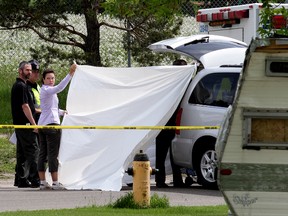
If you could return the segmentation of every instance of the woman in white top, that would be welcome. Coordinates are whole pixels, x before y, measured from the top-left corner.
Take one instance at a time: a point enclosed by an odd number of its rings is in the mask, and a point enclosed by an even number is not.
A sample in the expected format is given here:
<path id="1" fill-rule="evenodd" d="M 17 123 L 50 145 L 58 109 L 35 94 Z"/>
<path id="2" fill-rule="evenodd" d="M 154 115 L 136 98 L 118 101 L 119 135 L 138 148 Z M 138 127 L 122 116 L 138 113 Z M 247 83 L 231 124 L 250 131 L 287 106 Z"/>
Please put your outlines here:
<path id="1" fill-rule="evenodd" d="M 60 144 L 61 136 L 61 129 L 39 129 L 40 147 L 40 151 L 38 163 L 38 170 L 40 181 L 40 190 L 51 189 L 57 190 L 61 190 L 65 189 L 62 184 L 58 182 L 58 156 Z M 76 64 L 71 65 L 69 73 L 66 76 L 58 85 L 54 86 L 55 82 L 55 72 L 49 68 L 43 72 L 43 78 L 42 80 L 43 84 L 41 88 L 40 98 L 41 114 L 37 125 L 60 125 L 60 116 L 64 115 L 65 111 L 58 108 L 58 104 L 59 102 L 57 94 L 64 90 L 68 84 L 75 72 L 76 68 Z M 52 187 L 48 184 L 45 178 L 45 172 L 47 159 L 48 161 L 49 172 L 51 173 L 52 180 L 53 182 Z"/>

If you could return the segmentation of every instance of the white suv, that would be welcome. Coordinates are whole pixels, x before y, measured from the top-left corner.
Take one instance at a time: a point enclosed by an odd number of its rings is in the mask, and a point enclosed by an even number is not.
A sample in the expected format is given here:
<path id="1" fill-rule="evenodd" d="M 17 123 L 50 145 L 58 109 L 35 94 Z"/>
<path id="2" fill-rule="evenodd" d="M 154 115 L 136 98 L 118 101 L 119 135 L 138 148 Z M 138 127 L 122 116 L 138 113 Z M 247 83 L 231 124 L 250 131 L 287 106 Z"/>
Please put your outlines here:
<path id="1" fill-rule="evenodd" d="M 186 126 L 220 126 L 228 106 L 232 104 L 234 97 L 241 67 L 235 67 L 226 67 L 210 68 L 204 69 L 196 75 L 190 84 L 182 100 L 178 113 L 176 123 L 177 125 Z M 215 147 L 218 131 L 217 129 L 205 129 L 203 130 L 182 130 L 176 131 L 176 135 L 172 143 L 172 152 L 175 163 L 181 167 L 190 168 L 196 171 L 197 177 L 197 182 L 207 188 L 217 188 L 216 167 L 217 157 L 215 151 Z"/>
<path id="2" fill-rule="evenodd" d="M 177 117 L 177 126 L 220 126 L 228 106 L 233 102 L 237 84 L 244 59 L 247 46 L 245 43 L 231 38 L 212 35 L 195 35 L 188 37 L 183 37 L 170 39 L 158 42 L 149 46 L 150 49 L 157 52 L 171 52 L 184 55 L 189 56 L 196 60 L 200 66 L 200 69 L 192 80 L 181 102 Z M 217 157 L 215 151 L 215 147 L 218 131 L 217 129 L 206 129 L 202 130 L 184 130 L 176 131 L 176 135 L 172 143 L 172 152 L 175 163 L 184 168 L 193 169 L 196 173 L 198 183 L 207 188 L 217 188 L 217 170 L 216 165 Z"/>

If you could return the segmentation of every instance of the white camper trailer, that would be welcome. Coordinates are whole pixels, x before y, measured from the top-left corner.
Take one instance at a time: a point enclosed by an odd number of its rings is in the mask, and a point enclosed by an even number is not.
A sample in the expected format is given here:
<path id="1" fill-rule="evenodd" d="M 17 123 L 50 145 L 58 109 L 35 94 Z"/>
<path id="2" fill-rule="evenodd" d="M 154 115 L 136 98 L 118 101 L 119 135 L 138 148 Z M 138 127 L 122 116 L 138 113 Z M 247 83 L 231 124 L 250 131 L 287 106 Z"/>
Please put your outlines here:
<path id="1" fill-rule="evenodd" d="M 264 216 L 271 216 L 288 215 L 288 99 L 288 39 L 255 39 L 250 45 L 247 51 L 234 102 L 227 116 L 226 120 L 221 127 L 216 146 L 216 150 L 218 155 L 218 182 L 219 188 L 223 194 L 232 214 L 235 216 L 243 215 Z"/>

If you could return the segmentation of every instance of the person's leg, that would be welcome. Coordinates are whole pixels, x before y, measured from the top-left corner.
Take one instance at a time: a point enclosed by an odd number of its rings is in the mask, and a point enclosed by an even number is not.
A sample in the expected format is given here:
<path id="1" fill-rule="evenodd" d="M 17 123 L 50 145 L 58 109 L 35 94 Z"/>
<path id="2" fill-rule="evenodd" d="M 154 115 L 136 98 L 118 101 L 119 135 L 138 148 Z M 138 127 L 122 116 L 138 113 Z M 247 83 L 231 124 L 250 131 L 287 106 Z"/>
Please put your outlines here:
<path id="1" fill-rule="evenodd" d="M 23 179 L 24 175 L 24 166 L 25 160 L 24 153 L 22 147 L 21 140 L 22 140 L 21 138 L 17 139 L 16 148 L 16 158 L 15 173 L 14 186 L 18 187 L 19 183 L 23 188 L 25 185 L 30 187 L 30 185 L 28 185 L 26 179 Z M 17 133 L 16 136 L 17 138 Z"/>
<path id="2" fill-rule="evenodd" d="M 37 139 L 37 134 L 33 132 L 33 129 L 24 129 L 23 133 L 26 134 L 22 138 L 22 142 L 23 150 L 25 157 L 25 178 L 26 178 L 31 182 L 31 186 L 34 187 L 39 187 L 40 184 L 37 166 L 39 154 L 39 149 Z"/>
<path id="3" fill-rule="evenodd" d="M 45 172 L 46 166 L 45 162 L 47 157 L 47 142 L 46 138 L 45 129 L 40 129 L 38 130 L 39 140 L 39 147 L 40 149 L 38 161 L 38 167 L 37 167 L 39 175 L 40 180 L 45 180 Z M 43 174 L 44 172 L 44 176 Z"/>
<path id="4" fill-rule="evenodd" d="M 42 181 L 46 181 L 45 171 L 38 171 L 39 177 L 41 182 Z"/>
<path id="5" fill-rule="evenodd" d="M 61 135 L 61 130 L 57 129 L 50 129 L 48 133 L 47 131 L 47 138 L 48 156 L 48 163 L 49 171 L 51 174 L 52 180 L 54 181 L 58 181 L 58 176 L 56 176 L 57 172 L 58 172 L 58 157 L 60 145 Z M 52 173 L 54 173 L 53 175 L 52 177 Z M 56 171 L 56 174 L 55 173 Z"/>
<path id="6" fill-rule="evenodd" d="M 174 162 L 171 146 L 170 147 L 170 151 L 169 149 L 170 155 L 170 162 L 173 174 L 173 186 L 176 187 L 183 187 L 186 185 L 184 185 L 181 171 L 181 167 L 175 164 Z"/>
<path id="7" fill-rule="evenodd" d="M 166 158 L 170 144 L 168 142 L 167 144 L 166 132 L 162 130 L 158 136 L 156 138 L 156 169 L 158 170 L 155 174 L 155 178 L 156 186 L 159 187 L 168 187 L 165 183 L 166 180 L 165 163 Z"/>
<path id="8" fill-rule="evenodd" d="M 58 182 L 58 172 L 51 172 L 51 175 L 53 182 Z"/>
<path id="9" fill-rule="evenodd" d="M 39 129 L 38 135 L 39 139 L 39 144 L 40 150 L 38 162 L 38 172 L 40 180 L 40 190 L 52 189 L 51 188 L 51 186 L 47 183 L 45 174 L 47 157 L 47 143 L 45 131 L 47 131 L 44 129 Z"/>
<path id="10" fill-rule="evenodd" d="M 52 189 L 57 190 L 61 190 L 65 189 L 62 184 L 61 185 L 58 181 L 58 164 L 59 166 L 58 158 L 60 145 L 61 137 L 61 130 L 57 129 L 50 129 L 49 131 L 49 135 L 47 135 L 48 153 L 48 161 L 49 171 L 51 174 L 52 179 L 53 183 L 52 185 Z"/>
<path id="11" fill-rule="evenodd" d="M 25 187 L 31 187 L 31 183 L 29 182 L 27 178 L 29 174 L 29 170 L 27 170 L 27 162 L 25 167 L 26 157 L 26 155 L 24 151 L 25 147 L 27 144 L 27 140 L 26 136 L 27 136 L 25 129 L 15 129 L 16 137 L 17 137 L 16 152 L 16 158 L 17 156 L 16 163 L 16 177 L 18 181 L 18 185 L 16 185 L 20 188 Z"/>

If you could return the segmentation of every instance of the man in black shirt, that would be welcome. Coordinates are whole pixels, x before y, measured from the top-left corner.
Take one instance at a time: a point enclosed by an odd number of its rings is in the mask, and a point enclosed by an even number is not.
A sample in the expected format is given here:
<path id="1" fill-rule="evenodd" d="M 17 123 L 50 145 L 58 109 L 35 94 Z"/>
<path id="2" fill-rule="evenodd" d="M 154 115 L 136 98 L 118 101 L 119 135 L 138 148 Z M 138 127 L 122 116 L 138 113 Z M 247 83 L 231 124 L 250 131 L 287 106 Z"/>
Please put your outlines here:
<path id="1" fill-rule="evenodd" d="M 39 187 L 39 179 L 37 169 L 37 163 L 39 151 L 38 143 L 36 137 L 37 129 L 15 129 L 16 137 L 17 137 L 16 152 L 17 163 L 16 165 L 15 186 L 22 187 Z M 27 87 L 26 82 L 30 75 L 32 70 L 31 65 L 29 62 L 24 61 L 19 64 L 18 70 L 19 76 L 13 86 L 11 92 L 11 105 L 13 121 L 13 125 L 36 125 L 33 115 L 35 112 L 35 110 L 32 99 Z"/>

